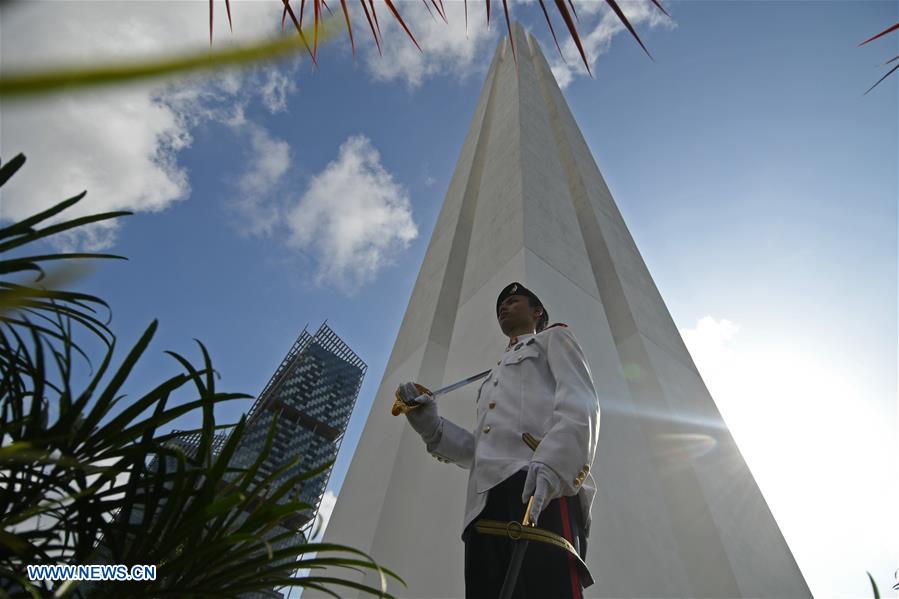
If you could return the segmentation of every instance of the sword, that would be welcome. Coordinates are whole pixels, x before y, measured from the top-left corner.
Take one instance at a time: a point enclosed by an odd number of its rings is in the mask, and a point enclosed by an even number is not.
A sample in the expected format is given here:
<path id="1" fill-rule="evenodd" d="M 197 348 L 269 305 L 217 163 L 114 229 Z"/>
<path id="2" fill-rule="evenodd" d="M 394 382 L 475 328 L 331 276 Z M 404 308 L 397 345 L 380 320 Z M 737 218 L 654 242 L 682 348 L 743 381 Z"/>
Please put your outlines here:
<path id="1" fill-rule="evenodd" d="M 513 541 L 515 545 L 499 597 L 501 599 L 510 599 L 515 588 L 526 551 L 529 543 L 528 539 L 519 538 Z M 537 523 L 530 521 L 530 514 L 534 498 L 533 494 L 529 499 L 521 525 L 526 526 L 535 527 Z M 526 432 L 522 434 L 522 440 L 531 450 L 536 451 L 539 441 L 533 437 L 530 433 Z"/>
<path id="2" fill-rule="evenodd" d="M 434 397 L 444 395 L 454 390 L 481 379 L 487 376 L 493 369 L 489 369 L 485 371 L 474 375 L 434 391 L 431 391 L 422 385 L 415 383 L 415 385 L 420 394 L 428 394 Z M 399 390 L 397 390 L 391 412 L 394 417 L 400 414 L 404 414 L 418 407 L 418 405 L 412 405 L 408 404 L 401 399 L 399 394 Z"/>
<path id="3" fill-rule="evenodd" d="M 499 599 L 510 599 L 515 588 L 517 582 L 524 557 L 526 551 L 529 543 L 529 539 L 520 538 L 512 542 L 516 544 L 515 545 L 508 569 L 500 592 Z M 531 496 L 526 509 L 521 525 L 523 527 L 533 527 L 537 525 L 530 521 L 530 512 L 535 496 Z"/>

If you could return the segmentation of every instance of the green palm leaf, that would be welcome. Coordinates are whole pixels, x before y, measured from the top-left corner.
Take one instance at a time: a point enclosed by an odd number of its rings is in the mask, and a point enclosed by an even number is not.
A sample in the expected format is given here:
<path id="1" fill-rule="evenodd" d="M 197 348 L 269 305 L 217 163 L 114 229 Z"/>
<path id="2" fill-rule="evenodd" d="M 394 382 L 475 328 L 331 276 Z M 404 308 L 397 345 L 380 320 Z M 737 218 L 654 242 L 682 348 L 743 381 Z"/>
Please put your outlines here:
<path id="1" fill-rule="evenodd" d="M 153 321 L 120 360 L 116 358 L 116 340 L 107 321 L 98 319 L 97 308 L 110 309 L 101 298 L 63 288 L 73 279 L 43 272 L 47 262 L 68 264 L 88 258 L 118 258 L 107 254 L 67 253 L 6 257 L 7 251 L 27 249 L 29 243 L 122 214 L 110 213 L 60 221 L 62 214 L 85 196 L 81 194 L 0 230 L 0 278 L 23 273 L 38 276 L 41 286 L 0 281 L 0 393 L 0 597 L 10 590 L 32 597 L 68 596 L 231 597 L 284 585 L 325 589 L 337 586 L 385 596 L 387 576 L 400 579 L 357 550 L 336 545 L 310 545 L 298 534 L 303 513 L 312 507 L 295 497 L 299 482 L 327 470 L 329 463 L 309 472 L 290 474 L 299 462 L 299 455 L 260 477 L 273 443 L 274 423 L 262 454 L 254 457 L 249 469 L 234 465 L 246 426 L 243 419 L 230 429 L 228 440 L 216 451 L 215 436 L 226 427 L 215 422 L 214 407 L 220 403 L 250 396 L 216 390 L 216 371 L 206 347 L 198 341 L 200 361 L 169 352 L 180 370 L 131 400 L 123 393 L 151 343 L 159 323 Z M 98 583 L 33 583 L 23 579 L 24 564 L 93 563 L 158 564 L 157 581 Z M 380 589 L 336 578 L 293 577 L 299 566 L 314 568 L 331 566 L 379 573 Z M 174 420 L 190 414 L 201 418 L 200 428 L 190 431 L 193 445 L 185 445 L 185 433 L 162 432 Z M 22 155 L 0 166 L 0 184 L 5 183 L 26 162 Z M 73 377 L 76 358 L 98 366 L 85 378 Z M 82 348 L 75 343 L 75 335 L 84 332 L 102 339 L 102 343 Z M 187 396 L 176 404 L 170 400 L 175 393 Z"/>

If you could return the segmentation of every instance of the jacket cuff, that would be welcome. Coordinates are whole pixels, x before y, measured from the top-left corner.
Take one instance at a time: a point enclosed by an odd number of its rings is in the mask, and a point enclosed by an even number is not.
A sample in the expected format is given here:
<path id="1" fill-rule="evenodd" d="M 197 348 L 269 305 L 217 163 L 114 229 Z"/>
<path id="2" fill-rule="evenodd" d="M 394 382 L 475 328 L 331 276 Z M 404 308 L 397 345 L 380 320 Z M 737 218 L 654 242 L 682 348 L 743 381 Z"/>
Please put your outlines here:
<path id="1" fill-rule="evenodd" d="M 426 436 L 422 436 L 423 441 L 427 444 L 427 451 L 431 452 L 439 443 L 442 437 L 444 419 L 440 416 L 438 424 L 430 435 Z"/>
<path id="2" fill-rule="evenodd" d="M 427 444 L 427 451 L 440 462 L 452 462 L 465 469 L 470 468 L 474 453 L 474 438 L 472 433 L 460 427 L 454 423 L 441 417 L 439 428 L 439 436 L 436 441 Z"/>
<path id="3" fill-rule="evenodd" d="M 584 461 L 580 463 L 574 459 L 570 452 L 566 453 L 564 449 L 565 443 L 559 444 L 563 440 L 557 437 L 545 438 L 540 444 L 532 457 L 532 461 L 542 463 L 549 467 L 559 476 L 561 483 L 561 495 L 570 496 L 577 494 L 588 475 L 590 468 L 586 452 L 577 452 Z M 569 443 L 568 447 L 575 446 L 576 440 L 565 438 Z"/>

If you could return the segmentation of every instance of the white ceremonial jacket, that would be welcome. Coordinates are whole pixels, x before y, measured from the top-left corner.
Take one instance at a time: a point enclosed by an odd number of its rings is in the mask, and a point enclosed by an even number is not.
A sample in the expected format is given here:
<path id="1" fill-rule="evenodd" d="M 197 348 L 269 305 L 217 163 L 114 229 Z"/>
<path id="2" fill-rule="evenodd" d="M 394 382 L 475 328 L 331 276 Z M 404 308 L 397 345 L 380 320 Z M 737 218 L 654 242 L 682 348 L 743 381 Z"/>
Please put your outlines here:
<path id="1" fill-rule="evenodd" d="M 428 451 L 440 461 L 453 463 L 470 470 L 463 530 L 484 508 L 489 490 L 518 471 L 527 469 L 531 461 L 541 462 L 551 467 L 561 478 L 563 496 L 578 495 L 584 518 L 585 532 L 590 528 L 590 510 L 595 492 L 595 484 L 590 471 L 598 438 L 600 408 L 589 367 L 580 347 L 571 331 L 565 325 L 556 325 L 539 333 L 519 336 L 516 344 L 508 349 L 480 386 L 477 393 L 477 425 L 472 433 L 442 417 L 440 438 L 427 446 Z M 540 442 L 535 452 L 521 438 L 526 431 Z"/>

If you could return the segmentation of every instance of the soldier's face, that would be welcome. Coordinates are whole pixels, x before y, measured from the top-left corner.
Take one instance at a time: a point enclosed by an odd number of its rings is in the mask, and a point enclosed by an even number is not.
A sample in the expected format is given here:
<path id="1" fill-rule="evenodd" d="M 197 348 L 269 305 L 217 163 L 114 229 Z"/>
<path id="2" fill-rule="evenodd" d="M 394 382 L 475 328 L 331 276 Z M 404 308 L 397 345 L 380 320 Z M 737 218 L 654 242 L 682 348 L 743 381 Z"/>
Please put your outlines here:
<path id="1" fill-rule="evenodd" d="M 511 295 L 501 302 L 498 317 L 499 324 L 504 334 L 508 336 L 534 332 L 542 311 L 541 307 L 531 307 L 527 296 L 521 295 Z"/>

